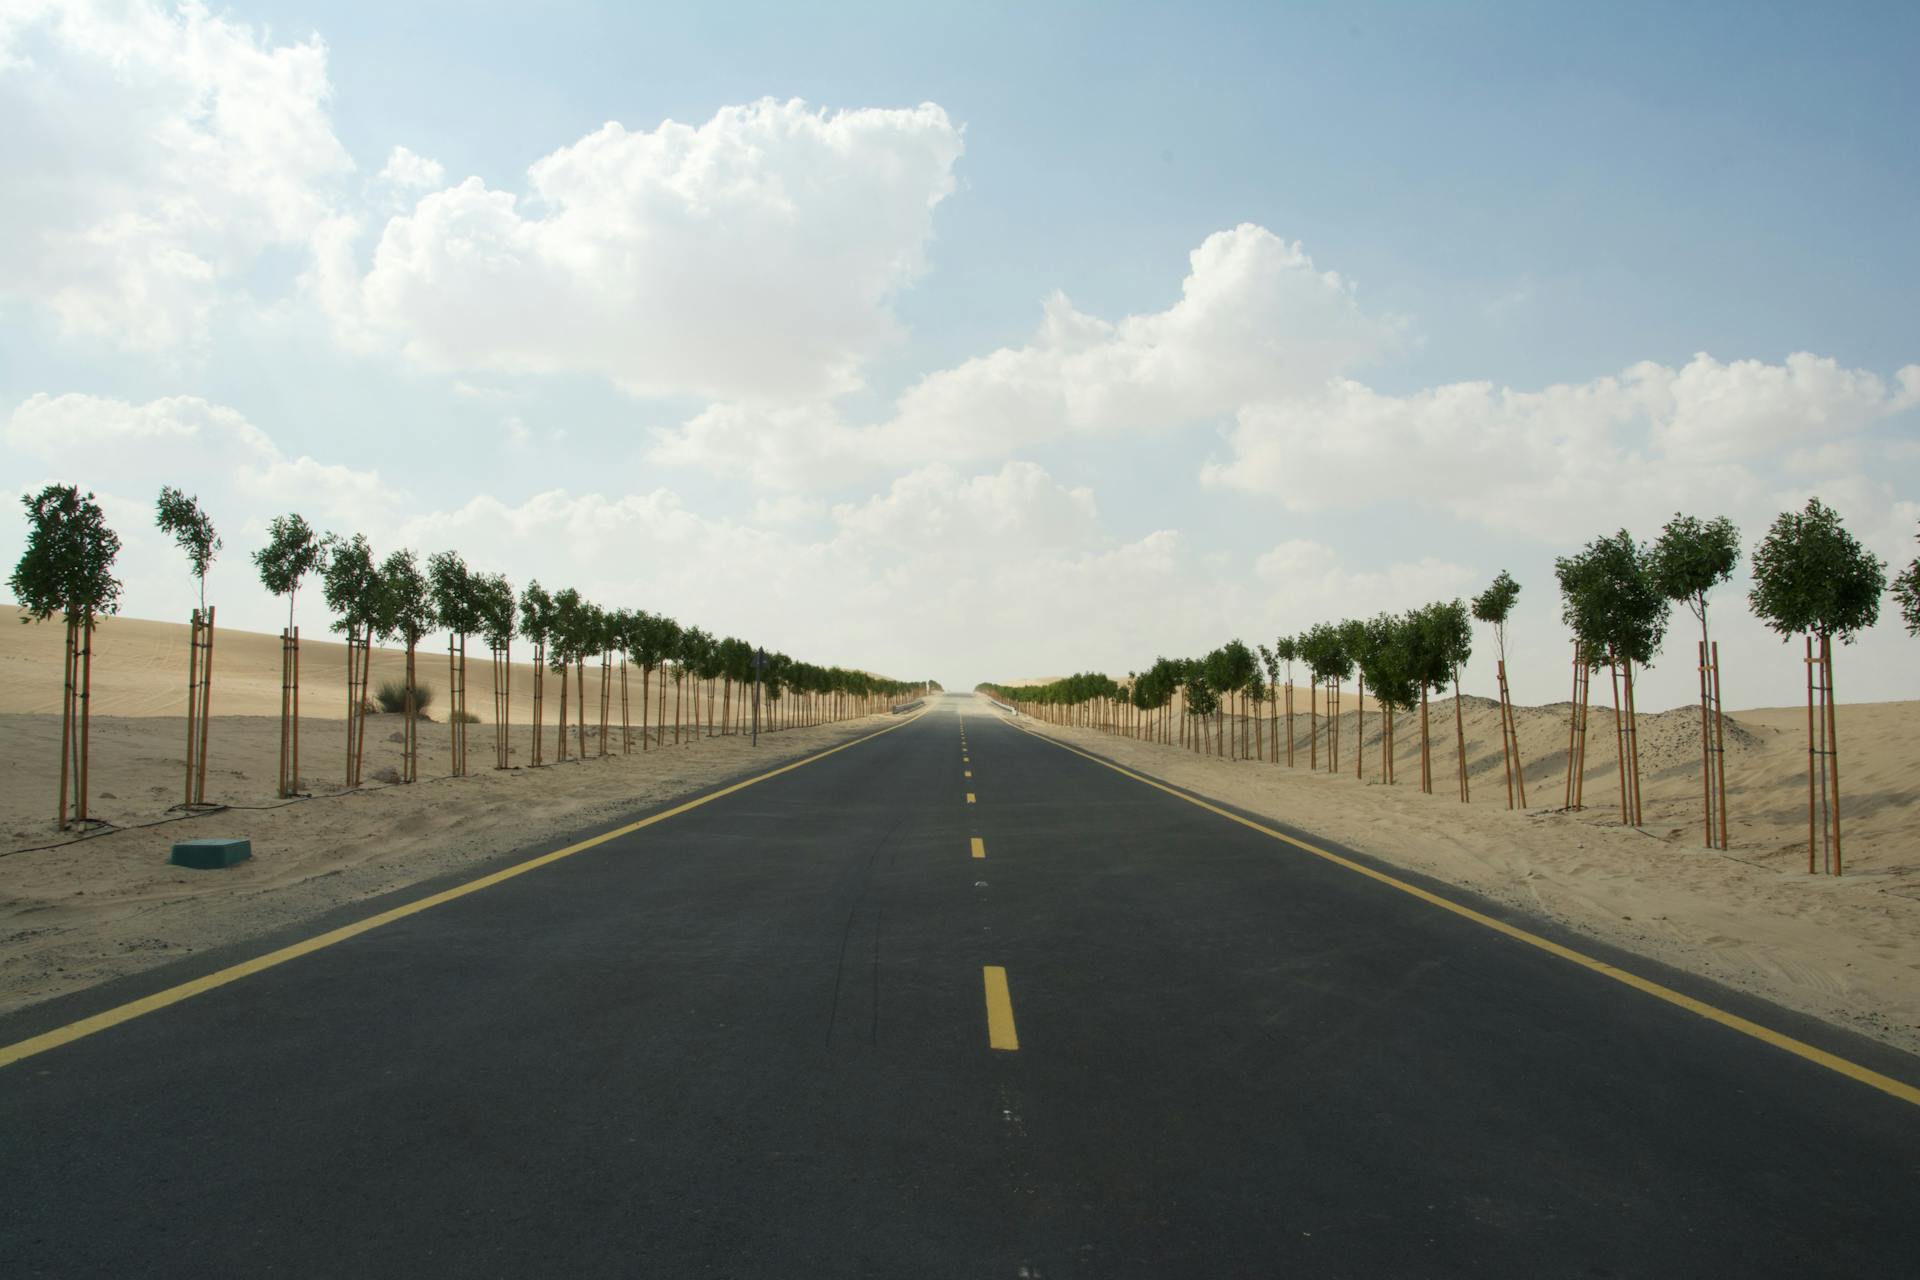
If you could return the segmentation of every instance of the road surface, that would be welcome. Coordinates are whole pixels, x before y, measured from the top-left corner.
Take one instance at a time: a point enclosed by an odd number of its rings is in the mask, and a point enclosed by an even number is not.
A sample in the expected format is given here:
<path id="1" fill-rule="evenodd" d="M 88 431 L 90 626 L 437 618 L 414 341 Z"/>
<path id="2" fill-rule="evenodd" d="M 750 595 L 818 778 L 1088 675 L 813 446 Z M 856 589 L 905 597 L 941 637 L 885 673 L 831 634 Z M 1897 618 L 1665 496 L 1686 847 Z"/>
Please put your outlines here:
<path id="1" fill-rule="evenodd" d="M 1920 1106 L 1191 803 L 1028 733 L 972 698 L 948 697 L 888 732 L 623 835 L 254 972 L 0 1067 L 0 1275 L 968 1277 L 1285 1276 L 1913 1276 L 1920 1247 Z M 1551 936 L 1906 1083 L 1920 1078 L 1912 1059 L 1557 933 Z M 199 977 L 231 956 L 188 964 L 0 1020 L 3 1046 Z"/>

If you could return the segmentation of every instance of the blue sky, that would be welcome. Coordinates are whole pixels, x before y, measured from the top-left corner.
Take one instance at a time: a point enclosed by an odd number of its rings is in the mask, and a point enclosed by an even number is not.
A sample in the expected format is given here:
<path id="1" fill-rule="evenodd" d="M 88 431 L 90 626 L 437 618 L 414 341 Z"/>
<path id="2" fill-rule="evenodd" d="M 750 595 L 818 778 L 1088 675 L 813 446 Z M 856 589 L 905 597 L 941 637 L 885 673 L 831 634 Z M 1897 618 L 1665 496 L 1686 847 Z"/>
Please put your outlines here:
<path id="1" fill-rule="evenodd" d="M 1920 508 L 1920 349 L 1914 63 L 1920 19 L 1911 7 L 1465 5 L 796 7 L 251 4 L 208 12 L 145 5 L 0 7 L 0 107 L 27 126 L 0 159 L 45 196 L 2 218 L 0 460 L 10 489 L 66 478 L 119 498 L 128 521 L 161 483 L 198 484 L 229 531 L 222 614 L 272 625 L 239 553 L 278 507 L 504 570 L 755 636 L 816 658 L 972 681 L 1108 668 L 1475 589 L 1502 566 L 1525 581 L 1519 696 L 1558 697 L 1566 641 L 1555 615 L 1551 558 L 1621 523 L 1648 537 L 1675 507 L 1734 516 L 1753 541 L 1779 509 L 1819 491 L 1881 555 L 1907 561 Z M 1799 670 L 1741 609 L 1737 583 L 1723 593 L 1730 704 L 1790 702 Z M 1910 644 L 1889 619 L 1856 650 L 1858 696 L 1920 697 Z M 165 547 L 130 539 L 131 612 L 171 616 L 187 597 Z M 184 218 L 180 167 L 99 140 L 186 137 L 208 163 Z M 594 302 L 593 356 L 557 361 L 543 331 L 570 299 Z M 477 216 L 516 262 L 512 290 L 484 270 L 455 289 Z M 717 170 L 674 169 L 646 144 L 668 119 L 697 132 Z M 805 187 L 782 223 L 711 173 Z M 475 194 L 439 224 L 428 214 L 468 177 L 517 200 L 513 222 Z M 1684 700 L 1690 663 L 1669 659 L 1648 680 L 1654 702 Z M 206 277 L 152 276 L 153 245 L 188 254 Z M 573 163 L 540 200 L 529 167 L 568 148 Z M 592 273 L 631 259 L 629 291 L 603 300 Z M 73 142 L 59 104 L 88 88 L 86 141 Z M 72 238 L 105 226 L 133 239 L 81 253 Z M 396 146 L 423 160 L 411 180 L 387 179 Z M 292 121 L 292 138 L 249 136 L 255 119 Z M 569 268 L 582 244 L 614 256 Z M 242 427 L 252 470 L 231 471 Z M 610 120 L 620 145 L 584 146 Z"/>

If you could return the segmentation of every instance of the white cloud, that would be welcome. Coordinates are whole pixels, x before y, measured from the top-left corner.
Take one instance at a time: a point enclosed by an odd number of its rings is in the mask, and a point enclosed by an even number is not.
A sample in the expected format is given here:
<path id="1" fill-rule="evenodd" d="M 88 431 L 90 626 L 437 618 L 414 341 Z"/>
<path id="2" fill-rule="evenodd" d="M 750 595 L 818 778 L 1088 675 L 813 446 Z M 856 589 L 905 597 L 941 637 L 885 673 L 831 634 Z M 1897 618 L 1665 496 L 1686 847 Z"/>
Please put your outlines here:
<path id="1" fill-rule="evenodd" d="M 393 527 L 393 513 L 407 509 L 407 496 L 383 482 L 378 473 L 286 454 L 238 411 L 194 397 L 170 397 L 138 405 L 105 397 L 77 394 L 51 396 L 43 393 L 31 397 L 12 410 L 0 435 L 8 449 L 46 465 L 48 477 L 71 480 L 144 510 L 150 524 L 151 502 L 163 483 L 201 494 L 220 525 L 223 511 L 243 511 L 260 522 L 296 506 L 316 521 L 377 531 Z"/>
<path id="2" fill-rule="evenodd" d="M 444 184 L 445 168 L 438 162 L 419 155 L 404 146 L 396 145 L 376 179 L 402 192 L 430 190 Z"/>
<path id="3" fill-rule="evenodd" d="M 331 191 L 353 167 L 327 120 L 326 49 L 317 37 L 284 46 L 191 2 L 171 9 L 143 0 L 111 5 L 77 2 L 55 5 L 13 5 L 0 30 L 0 169 L 8 175 L 7 199 L 0 203 L 0 236 L 11 248 L 0 260 L 0 291 L 50 306 L 66 330 L 143 350 L 199 341 L 222 297 L 268 248 L 303 246 L 331 209 Z"/>
<path id="4" fill-rule="evenodd" d="M 1724 364 L 1703 353 L 1678 370 L 1646 361 L 1614 376 L 1527 392 L 1480 382 L 1450 384 L 1403 396 L 1385 395 L 1350 379 L 1336 379 L 1317 395 L 1246 406 L 1226 437 L 1232 457 L 1203 469 L 1208 483 L 1276 497 L 1295 512 L 1409 502 L 1490 527 L 1552 538 L 1591 534 L 1600 525 L 1643 527 L 1708 496 L 1716 510 L 1750 514 L 1770 509 L 1779 463 L 1790 454 L 1806 467 L 1843 467 L 1853 436 L 1903 408 L 1904 398 L 1871 373 L 1841 368 L 1833 359 L 1797 353 L 1778 366 L 1748 359 Z"/>
<path id="5" fill-rule="evenodd" d="M 1477 575 L 1471 568 L 1429 555 L 1416 560 L 1394 563 L 1381 570 L 1352 570 L 1332 547 L 1309 540 L 1291 540 L 1278 544 L 1255 559 L 1255 576 L 1271 588 L 1282 630 L 1297 630 L 1332 617 L 1367 617 L 1382 611 L 1398 612 L 1427 601 L 1457 597 L 1477 585 Z"/>
<path id="6" fill-rule="evenodd" d="M 925 376 L 898 399 L 890 419 L 871 425 L 850 425 L 824 400 L 772 408 L 749 404 L 716 404 L 658 440 L 657 461 L 746 475 L 765 485 L 802 486 L 845 476 L 849 469 L 886 468 L 997 457 L 1045 439 L 1155 430 L 1227 416 L 1250 401 L 1313 393 L 1334 376 L 1376 359 L 1398 343 L 1401 322 L 1365 313 L 1350 282 L 1316 266 L 1303 249 L 1252 223 L 1211 234 L 1192 254 L 1180 298 L 1165 310 L 1108 321 L 1077 310 L 1062 293 L 1047 298 L 1039 329 L 1030 344 L 1001 349 Z"/>
<path id="7" fill-rule="evenodd" d="M 835 394 L 856 388 L 867 358 L 896 335 L 891 299 L 923 271 L 934 207 L 952 191 L 962 134 L 939 106 L 825 112 L 795 100 L 726 107 L 697 127 L 669 121 L 650 131 L 631 131 L 613 122 L 533 163 L 525 195 L 490 189 L 477 177 L 424 195 L 409 213 L 385 223 L 364 274 L 352 259 L 359 225 L 347 219 L 327 227 L 316 242 L 315 292 L 353 341 L 394 344 L 432 368 L 598 374 L 637 394 L 695 394 L 752 400 Z"/>

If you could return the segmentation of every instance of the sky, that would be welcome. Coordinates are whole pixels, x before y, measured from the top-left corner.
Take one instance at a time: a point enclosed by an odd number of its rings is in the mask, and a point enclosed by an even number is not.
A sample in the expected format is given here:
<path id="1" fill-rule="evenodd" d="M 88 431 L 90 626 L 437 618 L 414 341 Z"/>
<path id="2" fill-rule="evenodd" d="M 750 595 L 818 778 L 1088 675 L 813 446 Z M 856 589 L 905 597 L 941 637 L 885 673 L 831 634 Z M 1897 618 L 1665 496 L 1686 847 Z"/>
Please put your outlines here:
<path id="1" fill-rule="evenodd" d="M 0 2 L 0 487 L 23 495 L 55 480 L 94 490 L 124 542 L 125 613 L 184 620 L 196 593 L 184 556 L 153 528 L 153 496 L 168 483 L 200 496 L 226 541 L 207 583 L 224 625 L 273 630 L 285 617 L 247 560 L 276 514 L 529 579 L 836 664 L 948 685 L 1106 670 L 1474 593 L 1505 568 L 1524 586 L 1508 645 L 1516 699 L 1564 700 L 1571 658 L 1552 563 L 1616 528 L 1650 540 L 1676 511 L 1735 519 L 1751 549 L 1777 514 L 1819 495 L 1894 572 L 1920 551 L 1920 151 L 1920 10 L 1910 5 L 853 5 L 168 4 Z M 1745 568 L 1712 599 L 1728 707 L 1790 704 L 1804 696 L 1802 663 L 1747 610 Z M 1892 604 L 1836 665 L 1841 699 L 1920 698 L 1920 655 Z M 1697 697 L 1692 617 L 1681 610 L 1638 698 L 1644 709 Z M 1491 693 L 1492 636 L 1479 635 L 1465 687 Z M 18 559 L 25 521 L 0 518 L 0 560 Z M 298 606 L 306 635 L 331 621 L 314 590 Z"/>

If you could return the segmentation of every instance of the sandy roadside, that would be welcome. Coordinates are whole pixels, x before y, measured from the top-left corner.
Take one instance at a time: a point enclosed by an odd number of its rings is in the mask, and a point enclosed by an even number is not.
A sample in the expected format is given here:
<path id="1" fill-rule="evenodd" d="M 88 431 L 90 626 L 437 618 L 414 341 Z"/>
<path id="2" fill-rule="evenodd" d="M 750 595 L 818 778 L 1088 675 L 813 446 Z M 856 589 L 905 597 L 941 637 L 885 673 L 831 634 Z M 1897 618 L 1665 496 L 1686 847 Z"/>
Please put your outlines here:
<path id="1" fill-rule="evenodd" d="M 1397 786 L 1378 785 L 1378 715 L 1366 735 L 1366 782 L 1353 777 L 1354 716 L 1345 719 L 1342 773 L 1308 773 L 1303 739 L 1297 769 L 1257 760 L 1229 760 L 1086 728 L 1021 723 L 1145 774 L 1250 813 L 1260 814 L 1551 920 L 1622 948 L 1705 976 L 1914 1052 L 1920 1052 L 1920 787 L 1920 703 L 1864 704 L 1841 707 L 1848 874 L 1840 878 L 1807 875 L 1804 710 L 1787 708 L 1736 713 L 1727 738 L 1731 847 L 1725 854 L 1701 847 L 1698 715 L 1683 709 L 1641 719 L 1646 828 L 1619 825 L 1609 731 L 1596 712 L 1584 812 L 1555 812 L 1564 794 L 1566 709 L 1523 709 L 1522 747 L 1539 751 L 1528 767 L 1530 810 L 1507 810 L 1496 707 L 1470 699 L 1464 709 L 1472 803 L 1457 799 L 1451 699 L 1434 705 L 1434 795 L 1418 790 L 1418 721 L 1404 716 L 1396 732 Z"/>

